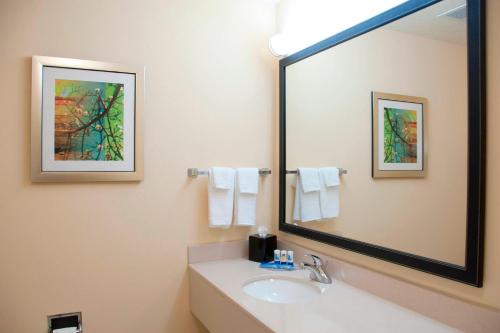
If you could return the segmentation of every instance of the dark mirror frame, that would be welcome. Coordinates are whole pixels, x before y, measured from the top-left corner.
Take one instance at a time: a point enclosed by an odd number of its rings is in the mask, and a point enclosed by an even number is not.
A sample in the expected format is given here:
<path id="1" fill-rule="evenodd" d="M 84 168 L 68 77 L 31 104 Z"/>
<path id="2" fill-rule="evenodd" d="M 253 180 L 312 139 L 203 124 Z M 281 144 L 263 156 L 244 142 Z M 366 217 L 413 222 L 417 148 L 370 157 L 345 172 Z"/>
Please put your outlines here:
<path id="1" fill-rule="evenodd" d="M 280 115 L 279 124 L 280 128 L 279 139 L 280 144 L 279 177 L 279 230 L 398 264 L 478 287 L 482 287 L 483 273 L 484 214 L 485 198 L 485 127 L 486 123 L 485 102 L 485 0 L 467 0 L 468 92 L 468 170 L 466 252 L 465 267 L 401 251 L 305 228 L 285 222 L 286 160 L 286 84 L 286 67 L 311 56 L 418 11 L 441 1 L 442 0 L 410 0 L 366 21 L 280 60 L 279 65 L 279 87 Z"/>

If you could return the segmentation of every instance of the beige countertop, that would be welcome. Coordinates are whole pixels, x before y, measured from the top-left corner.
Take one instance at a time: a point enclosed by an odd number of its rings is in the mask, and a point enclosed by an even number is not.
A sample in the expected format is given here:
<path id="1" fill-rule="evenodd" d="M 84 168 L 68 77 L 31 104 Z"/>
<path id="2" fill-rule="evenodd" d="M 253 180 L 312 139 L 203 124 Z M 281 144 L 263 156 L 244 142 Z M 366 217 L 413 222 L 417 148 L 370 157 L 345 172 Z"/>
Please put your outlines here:
<path id="1" fill-rule="evenodd" d="M 245 259 L 232 259 L 189 264 L 190 269 L 198 274 L 222 294 L 241 308 L 267 328 L 274 332 L 293 333 L 345 332 L 350 333 L 375 333 L 379 332 L 388 333 L 430 332 L 435 333 L 461 331 L 427 317 L 335 279 L 331 285 L 326 285 L 312 282 L 322 289 L 322 294 L 310 301 L 302 303 L 290 304 L 271 303 L 257 299 L 245 293 L 242 287 L 248 281 L 261 276 L 281 276 L 309 280 L 309 272 L 302 270 L 288 272 L 274 271 L 258 268 L 259 264 Z M 207 306 L 210 306 L 210 300 L 207 300 Z"/>

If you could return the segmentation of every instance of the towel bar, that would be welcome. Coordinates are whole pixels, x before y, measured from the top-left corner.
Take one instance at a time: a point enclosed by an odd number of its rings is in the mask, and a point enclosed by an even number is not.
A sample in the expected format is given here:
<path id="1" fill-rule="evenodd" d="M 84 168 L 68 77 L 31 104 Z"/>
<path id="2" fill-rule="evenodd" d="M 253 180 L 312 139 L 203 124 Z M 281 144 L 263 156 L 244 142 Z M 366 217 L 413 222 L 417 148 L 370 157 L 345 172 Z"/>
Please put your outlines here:
<path id="1" fill-rule="evenodd" d="M 195 178 L 199 176 L 204 175 L 204 176 L 208 175 L 208 171 L 207 169 L 189 168 L 188 167 L 187 172 L 188 177 Z M 271 173 L 271 169 L 267 168 L 263 168 L 259 169 L 259 175 L 264 176 L 270 175 Z"/>
<path id="2" fill-rule="evenodd" d="M 343 176 L 341 175 L 346 174 L 348 173 L 346 169 L 342 168 L 338 168 L 339 170 L 339 176 Z M 298 171 L 296 170 L 286 170 L 286 174 L 297 174 Z"/>

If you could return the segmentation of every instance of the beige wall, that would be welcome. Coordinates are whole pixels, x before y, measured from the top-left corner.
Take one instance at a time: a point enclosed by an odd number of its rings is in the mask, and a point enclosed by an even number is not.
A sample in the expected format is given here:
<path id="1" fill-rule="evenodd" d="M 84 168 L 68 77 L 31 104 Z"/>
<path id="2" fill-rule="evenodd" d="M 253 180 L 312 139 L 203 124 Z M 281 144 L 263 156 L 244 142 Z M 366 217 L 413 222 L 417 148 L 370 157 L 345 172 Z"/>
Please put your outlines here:
<path id="1" fill-rule="evenodd" d="M 462 44 L 452 43 L 388 29 L 379 29 L 291 65 L 286 68 L 287 104 L 287 168 L 337 166 L 347 169 L 349 174 L 343 176 L 340 188 L 340 217 L 325 221 L 299 223 L 301 226 L 460 265 L 465 264 L 467 172 L 467 58 L 465 30 Z M 425 160 L 426 178 L 372 179 L 371 174 L 372 154 L 371 91 L 423 97 L 428 100 L 428 107 L 424 112 L 424 144 L 427 149 Z M 290 174 L 287 178 L 287 222 L 291 223 L 294 199 L 296 176 Z"/>
<path id="2" fill-rule="evenodd" d="M 487 111 L 488 115 L 487 134 L 487 177 L 485 254 L 484 287 L 479 289 L 428 274 L 375 259 L 284 233 L 280 232 L 278 237 L 312 248 L 316 250 L 396 277 L 476 303 L 500 309 L 500 244 L 497 240 L 500 236 L 500 207 L 498 203 L 500 199 L 500 165 L 500 147 L 497 143 L 500 139 L 500 135 L 497 129 L 497 125 L 500 121 L 500 96 L 498 92 L 500 88 L 500 40 L 498 36 L 500 29 L 500 22 L 497 18 L 500 14 L 500 2 L 495 0 L 487 0 L 487 66 L 488 70 L 487 81 Z"/>
<path id="3" fill-rule="evenodd" d="M 46 333 L 46 315 L 71 311 L 83 311 L 85 331 L 89 333 L 175 333 L 188 333 L 201 331 L 189 312 L 186 247 L 191 243 L 245 238 L 250 229 L 210 230 L 207 226 L 206 177 L 190 181 L 186 176 L 186 168 L 217 165 L 273 167 L 274 112 L 275 60 L 267 50 L 267 42 L 274 30 L 274 1 L 265 0 L 73 1 L 0 1 L 0 92 L 2 123 L 0 134 L 1 163 L 0 188 L 0 333 Z M 144 64 L 146 68 L 146 108 L 144 119 L 145 178 L 142 183 L 76 184 L 31 184 L 29 177 L 29 125 L 31 68 L 30 57 L 34 54 L 88 59 L 122 63 Z M 275 223 L 274 175 L 261 182 L 258 223 Z"/>
<path id="4" fill-rule="evenodd" d="M 83 311 L 87 333 L 174 332 L 191 333 L 201 331 L 189 313 L 186 268 L 186 245 L 192 243 L 246 238 L 247 229 L 211 230 L 207 228 L 206 179 L 188 180 L 185 175 L 187 166 L 242 165 L 277 166 L 276 62 L 267 51 L 267 41 L 274 28 L 274 4 L 269 0 L 82 1 L 69 3 L 65 1 L 4 1 L 0 2 L 0 97 L 2 101 L 0 203 L 0 333 L 45 333 L 47 314 L 65 311 Z M 30 59 L 31 54 L 38 54 L 143 64 L 147 67 L 147 101 L 145 119 L 145 181 L 137 184 L 80 184 L 34 185 L 29 182 L 29 151 Z M 492 31 L 500 31 L 500 22 L 492 20 L 500 14 L 500 3 L 489 0 L 489 122 L 487 223 L 485 288 L 478 289 L 282 233 L 281 237 L 296 241 L 353 262 L 470 300 L 500 308 L 500 244 L 494 240 L 500 236 L 500 187 L 500 147 L 493 144 L 500 139 L 493 131 L 500 120 L 500 96 L 495 94 L 500 84 L 500 43 Z M 259 201 L 259 222 L 277 224 L 276 175 L 263 181 Z M 110 36 L 102 32 L 99 24 L 122 29 Z"/>

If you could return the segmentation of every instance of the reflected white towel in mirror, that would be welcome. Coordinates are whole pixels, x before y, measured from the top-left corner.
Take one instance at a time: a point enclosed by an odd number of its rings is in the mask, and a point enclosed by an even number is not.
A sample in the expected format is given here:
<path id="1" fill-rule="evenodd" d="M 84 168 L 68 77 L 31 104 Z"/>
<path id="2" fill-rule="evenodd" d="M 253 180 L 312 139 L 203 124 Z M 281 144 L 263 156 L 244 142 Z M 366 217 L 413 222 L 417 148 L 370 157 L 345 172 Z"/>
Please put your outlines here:
<path id="1" fill-rule="evenodd" d="M 324 219 L 334 218 L 339 216 L 339 186 L 340 184 L 339 169 L 335 167 L 326 167 L 319 169 L 320 179 L 320 189 L 319 193 L 320 199 L 321 217 Z"/>
<path id="2" fill-rule="evenodd" d="M 320 187 L 319 170 L 316 168 L 299 168 L 297 174 L 294 210 L 294 220 L 304 222 L 312 221 L 321 219 L 320 199 L 319 195 L 320 191 Z"/>

